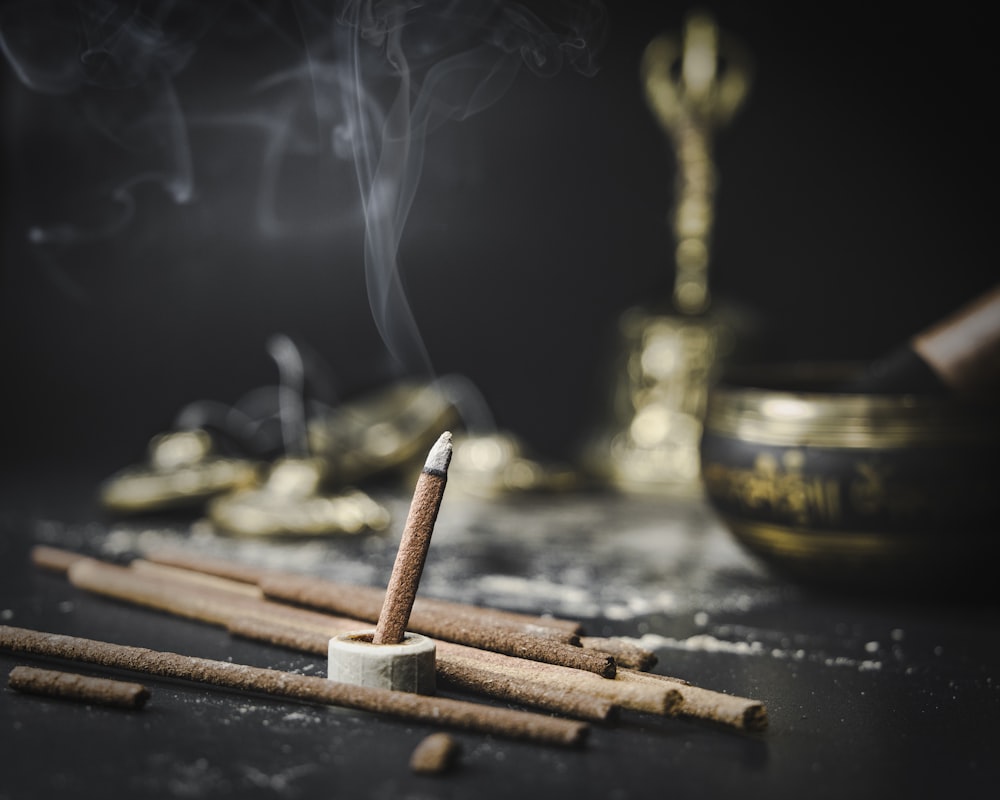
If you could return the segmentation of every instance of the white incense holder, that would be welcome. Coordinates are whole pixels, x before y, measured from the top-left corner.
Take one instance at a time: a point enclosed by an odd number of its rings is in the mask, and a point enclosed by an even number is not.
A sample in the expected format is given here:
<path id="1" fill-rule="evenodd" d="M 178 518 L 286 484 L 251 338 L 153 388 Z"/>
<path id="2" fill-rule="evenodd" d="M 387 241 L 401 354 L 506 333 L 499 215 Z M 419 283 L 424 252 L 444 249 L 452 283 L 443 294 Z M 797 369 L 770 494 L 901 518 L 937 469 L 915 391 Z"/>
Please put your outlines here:
<path id="1" fill-rule="evenodd" d="M 330 639 L 328 649 L 328 679 L 360 686 L 388 689 L 423 694 L 433 694 L 435 690 L 436 650 L 433 640 L 419 634 L 407 633 L 399 644 L 372 644 L 373 630 L 344 633 Z"/>

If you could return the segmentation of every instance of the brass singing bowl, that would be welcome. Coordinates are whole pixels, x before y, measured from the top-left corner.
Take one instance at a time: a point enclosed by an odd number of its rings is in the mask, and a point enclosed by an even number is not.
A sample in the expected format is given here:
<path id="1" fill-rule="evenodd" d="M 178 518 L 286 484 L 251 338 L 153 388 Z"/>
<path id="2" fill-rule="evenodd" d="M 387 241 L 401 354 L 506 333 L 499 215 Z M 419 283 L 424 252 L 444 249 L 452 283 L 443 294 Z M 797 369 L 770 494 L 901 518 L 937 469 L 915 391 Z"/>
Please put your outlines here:
<path id="1" fill-rule="evenodd" d="M 834 391 L 856 369 L 849 365 L 790 365 L 748 370 L 729 376 L 710 392 L 700 450 L 702 479 L 708 502 L 738 541 L 780 573 L 815 584 L 870 589 L 908 587 L 946 592 L 993 569 L 992 560 L 1000 551 L 1000 414 L 994 406 L 936 396 L 847 394 Z"/>

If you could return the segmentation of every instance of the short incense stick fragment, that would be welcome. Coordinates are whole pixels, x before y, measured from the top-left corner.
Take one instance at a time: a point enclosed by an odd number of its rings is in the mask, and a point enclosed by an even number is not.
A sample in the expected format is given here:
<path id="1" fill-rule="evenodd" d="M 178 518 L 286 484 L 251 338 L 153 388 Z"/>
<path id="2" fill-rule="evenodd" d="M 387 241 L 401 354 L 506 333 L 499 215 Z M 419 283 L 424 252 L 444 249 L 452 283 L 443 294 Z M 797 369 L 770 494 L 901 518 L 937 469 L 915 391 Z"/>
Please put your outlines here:
<path id="1" fill-rule="evenodd" d="M 436 733 L 428 736 L 420 742 L 411 755 L 410 766 L 414 772 L 422 774 L 437 774 L 445 772 L 454 767 L 460 753 L 460 745 L 453 737 L 446 733 Z"/>
<path id="2" fill-rule="evenodd" d="M 403 640 L 446 484 L 448 469 L 452 454 L 452 434 L 446 431 L 439 438 L 430 451 L 417 482 L 383 605 L 372 640 L 375 645 L 398 644 Z"/>
<path id="3" fill-rule="evenodd" d="M 20 692 L 126 709 L 141 709 L 149 699 L 150 691 L 144 686 L 137 683 L 87 676 L 75 673 L 22 666 L 17 666 L 10 672 L 8 686 Z"/>
<path id="4" fill-rule="evenodd" d="M 585 722 L 449 699 L 338 683 L 325 678 L 196 657 L 0 625 L 0 649 L 14 653 L 61 659 L 229 688 L 237 691 L 261 693 L 307 702 L 339 706 L 397 717 L 420 723 L 433 724 L 552 745 L 575 746 L 583 744 L 590 730 Z"/>

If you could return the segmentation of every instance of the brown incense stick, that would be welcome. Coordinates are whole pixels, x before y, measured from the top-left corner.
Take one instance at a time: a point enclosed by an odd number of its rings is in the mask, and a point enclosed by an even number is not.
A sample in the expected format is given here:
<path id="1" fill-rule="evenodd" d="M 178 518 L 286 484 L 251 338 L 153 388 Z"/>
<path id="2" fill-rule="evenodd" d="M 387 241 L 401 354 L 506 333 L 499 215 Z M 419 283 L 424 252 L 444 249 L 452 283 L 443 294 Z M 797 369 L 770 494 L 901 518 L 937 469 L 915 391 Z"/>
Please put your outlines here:
<path id="1" fill-rule="evenodd" d="M 70 551 L 43 545 L 37 545 L 31 549 L 31 560 L 34 565 L 45 570 L 62 574 L 66 573 L 72 564 L 88 557 Z"/>
<path id="2" fill-rule="evenodd" d="M 440 625 L 477 625 L 508 628 L 576 644 L 581 629 L 580 622 L 517 613 L 432 598 L 418 597 L 414 600 L 409 625 L 412 630 L 430 635 L 437 635 L 430 628 Z M 384 601 L 385 593 L 380 589 L 341 583 L 310 576 L 278 572 L 262 576 L 258 582 L 265 595 L 290 602 L 376 621 Z M 149 560 L 158 560 L 155 555 Z"/>
<path id="3" fill-rule="evenodd" d="M 225 559 L 197 555 L 179 550 L 159 550 L 145 555 L 145 560 L 259 585 L 267 596 L 361 618 L 376 621 L 384 600 L 384 590 L 341 583 L 315 577 L 246 565 Z M 411 614 L 411 624 L 415 624 L 417 614 L 475 620 L 484 624 L 505 624 L 524 627 L 530 632 L 534 627 L 540 635 L 554 635 L 557 630 L 568 637 L 582 634 L 582 627 L 579 621 L 484 607 L 433 598 L 416 597 Z"/>
<path id="4" fill-rule="evenodd" d="M 135 559 L 128 564 L 131 570 L 152 576 L 163 576 L 198 587 L 214 588 L 245 596 L 263 599 L 265 594 L 258 585 L 235 581 L 228 578 L 206 574 L 167 565 L 160 564 L 142 559 Z"/>
<path id="5" fill-rule="evenodd" d="M 616 710 L 614 703 L 607 699 L 580 692 L 578 687 L 554 687 L 534 680 L 531 674 L 532 664 L 522 662 L 519 675 L 511 676 L 519 670 L 500 671 L 478 661 L 474 656 L 463 658 L 453 653 L 439 654 L 436 661 L 437 676 L 445 685 L 506 701 L 565 715 L 577 719 L 595 721 L 606 721 L 613 717 Z M 322 634 L 306 630 L 297 630 L 286 625 L 260 620 L 235 620 L 226 627 L 232 634 L 253 640 L 286 647 L 296 651 L 319 655 L 327 655 L 328 638 Z"/>
<path id="6" fill-rule="evenodd" d="M 589 732 L 588 723 L 462 701 L 339 683 L 324 678 L 109 643 L 0 625 L 0 648 L 11 652 L 101 665 L 106 667 L 219 686 L 246 692 L 255 692 L 309 702 L 339 706 L 399 717 L 409 720 L 554 745 L 581 745 Z"/>
<path id="7" fill-rule="evenodd" d="M 250 584 L 258 584 L 265 578 L 275 574 L 283 574 L 274 570 L 256 567 L 227 559 L 208 556 L 178 549 L 162 549 L 149 553 L 143 553 L 146 560 L 225 578 Z"/>
<path id="8" fill-rule="evenodd" d="M 768 727 L 768 715 L 765 705 L 757 700 L 727 694 L 693 685 L 680 679 L 649 673 L 621 669 L 617 679 L 639 685 L 671 685 L 679 692 L 681 701 L 673 712 L 680 716 L 687 716 L 710 721 L 745 731 L 762 731 Z"/>
<path id="9" fill-rule="evenodd" d="M 235 619 L 262 619 L 303 629 L 321 632 L 330 637 L 358 627 L 359 621 L 345 619 L 229 592 L 223 589 L 188 585 L 163 576 L 154 576 L 90 559 L 83 559 L 71 565 L 67 573 L 71 584 L 83 590 L 207 623 L 225 626 Z"/>
<path id="10" fill-rule="evenodd" d="M 618 667 L 645 671 L 653 668 L 657 662 L 656 654 L 629 641 L 618 637 L 593 637 L 583 636 L 581 640 L 581 647 L 608 654 L 613 656 Z"/>
<path id="11" fill-rule="evenodd" d="M 496 630 L 508 630 L 515 634 L 525 634 L 576 645 L 581 641 L 579 635 L 565 626 L 550 626 L 540 617 L 519 619 L 513 618 L 503 612 L 441 600 L 416 597 L 412 607 L 407 629 L 431 636 L 457 641 L 463 630 L 481 628 Z M 377 622 L 385 600 L 385 592 L 376 588 L 338 583 L 310 576 L 282 574 L 262 578 L 258 585 L 267 597 Z"/>
<path id="12" fill-rule="evenodd" d="M 216 587 L 190 587 L 163 575 L 153 576 L 91 559 L 81 559 L 70 567 L 69 578 L 76 587 L 100 595 L 203 622 L 224 626 L 236 635 L 325 656 L 330 637 L 364 627 L 364 622 L 226 592 Z M 652 713 L 667 714 L 676 694 L 669 686 L 636 687 L 573 668 L 536 662 L 441 641 L 436 642 L 438 670 L 444 680 L 452 679 L 458 686 L 494 697 L 586 719 L 603 719 L 608 715 L 604 703 L 590 700 L 607 701 L 614 705 Z"/>
<path id="13" fill-rule="evenodd" d="M 603 700 L 617 707 L 661 715 L 682 715 L 705 719 L 742 730 L 761 730 L 767 726 L 767 711 L 761 702 L 696 687 L 680 679 L 620 668 L 612 681 L 588 672 L 557 665 L 536 662 L 440 640 L 437 644 L 438 671 L 442 680 L 468 690 L 585 719 L 605 719 L 601 704 L 589 704 L 591 700 Z M 230 592 L 217 585 L 210 587 L 179 583 L 171 573 L 152 575 L 82 557 L 70 558 L 68 554 L 48 548 L 38 554 L 48 565 L 72 563 L 68 576 L 77 588 L 184 617 L 226 627 L 235 634 L 313 654 L 326 655 L 329 637 L 365 626 L 362 620 L 335 616 Z M 580 696 L 582 704 L 574 704 L 572 696 Z"/>
<path id="14" fill-rule="evenodd" d="M 11 688 L 24 693 L 53 697 L 120 708 L 133 709 L 143 708 L 151 693 L 145 686 L 135 683 L 25 666 L 17 666 L 10 672 L 8 684 Z"/>
<path id="15" fill-rule="evenodd" d="M 446 431 L 439 438 L 430 451 L 416 485 L 383 605 L 374 633 L 373 644 L 399 644 L 404 637 L 447 480 L 447 474 L 452 454 L 452 435 Z"/>
<path id="16" fill-rule="evenodd" d="M 603 678 L 591 672 L 539 662 L 530 662 L 500 654 L 446 642 L 438 642 L 438 660 L 447 662 L 449 671 L 455 671 L 463 667 L 473 667 L 485 673 L 493 672 L 497 677 L 505 677 L 517 682 L 524 681 L 542 687 L 605 699 L 620 708 L 660 715 L 674 715 L 682 700 L 678 688 L 664 682 L 656 684 L 641 684 L 637 682 Z"/>

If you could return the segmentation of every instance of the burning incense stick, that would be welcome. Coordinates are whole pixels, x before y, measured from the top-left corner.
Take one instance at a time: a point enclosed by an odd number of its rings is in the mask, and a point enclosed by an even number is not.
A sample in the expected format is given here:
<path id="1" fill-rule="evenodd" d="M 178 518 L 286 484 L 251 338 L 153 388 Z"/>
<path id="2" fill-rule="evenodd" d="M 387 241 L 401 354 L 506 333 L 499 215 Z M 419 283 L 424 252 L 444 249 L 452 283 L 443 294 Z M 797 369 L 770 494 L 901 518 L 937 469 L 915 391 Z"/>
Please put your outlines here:
<path id="1" fill-rule="evenodd" d="M 446 431 L 439 438 L 430 451 L 417 482 L 383 605 L 374 633 L 373 644 L 398 644 L 403 640 L 446 484 L 448 469 L 452 454 L 452 434 Z"/>
<path id="2" fill-rule="evenodd" d="M 584 743 L 590 727 L 582 722 L 456 700 L 342 684 L 324 678 L 195 657 L 7 626 L 0 626 L 0 648 L 12 652 L 100 665 L 113 668 L 305 701 L 379 713 L 422 723 L 434 724 L 545 744 L 576 746 Z"/>
<path id="3" fill-rule="evenodd" d="M 144 706 L 150 695 L 149 690 L 142 684 L 88 676 L 79 674 L 24 666 L 17 666 L 10 672 L 8 685 L 13 689 L 25 693 L 129 709 L 138 709 Z"/>

